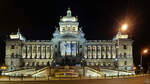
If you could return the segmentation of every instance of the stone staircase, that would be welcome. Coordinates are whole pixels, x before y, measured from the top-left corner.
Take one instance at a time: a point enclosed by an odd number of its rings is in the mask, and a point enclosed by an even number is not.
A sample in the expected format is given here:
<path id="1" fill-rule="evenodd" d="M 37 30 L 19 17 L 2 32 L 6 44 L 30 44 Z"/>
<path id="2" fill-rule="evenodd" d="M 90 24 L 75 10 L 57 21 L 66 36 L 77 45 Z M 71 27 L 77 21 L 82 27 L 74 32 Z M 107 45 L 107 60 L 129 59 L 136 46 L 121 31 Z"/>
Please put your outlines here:
<path id="1" fill-rule="evenodd" d="M 55 67 L 54 73 L 54 77 L 55 77 L 58 78 L 56 77 L 63 78 L 70 78 L 79 77 L 79 73 L 77 67 L 73 66 L 57 66 L 59 67 Z"/>

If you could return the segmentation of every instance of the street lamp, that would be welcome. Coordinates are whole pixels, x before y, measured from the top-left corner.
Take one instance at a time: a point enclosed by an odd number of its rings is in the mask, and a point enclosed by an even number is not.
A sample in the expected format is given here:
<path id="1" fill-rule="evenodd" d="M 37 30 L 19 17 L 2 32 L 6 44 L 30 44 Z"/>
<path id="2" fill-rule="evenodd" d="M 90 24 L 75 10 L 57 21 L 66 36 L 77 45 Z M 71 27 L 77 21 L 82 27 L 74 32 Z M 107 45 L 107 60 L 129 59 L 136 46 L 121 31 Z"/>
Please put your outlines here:
<path id="1" fill-rule="evenodd" d="M 127 24 L 123 24 L 121 28 L 123 31 L 126 31 L 128 27 L 128 25 Z"/>
<path id="2" fill-rule="evenodd" d="M 148 53 L 148 49 L 143 49 L 145 50 L 141 50 L 143 51 L 139 54 L 141 54 L 140 65 L 140 71 L 142 72 L 143 67 L 142 66 L 143 55 Z"/>

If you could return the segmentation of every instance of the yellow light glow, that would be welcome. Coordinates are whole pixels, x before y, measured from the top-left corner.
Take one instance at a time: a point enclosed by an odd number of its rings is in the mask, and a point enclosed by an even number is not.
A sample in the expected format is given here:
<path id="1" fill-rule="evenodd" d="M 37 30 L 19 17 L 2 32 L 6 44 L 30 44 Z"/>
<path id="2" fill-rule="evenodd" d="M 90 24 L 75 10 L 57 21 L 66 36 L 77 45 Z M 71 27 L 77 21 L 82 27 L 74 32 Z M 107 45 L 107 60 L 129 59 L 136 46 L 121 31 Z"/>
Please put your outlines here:
<path id="1" fill-rule="evenodd" d="M 1 66 L 2 71 L 3 70 L 6 70 L 8 68 L 5 66 Z"/>
<path id="2" fill-rule="evenodd" d="M 133 67 L 134 70 L 136 70 L 136 67 Z"/>
<path id="3" fill-rule="evenodd" d="M 121 28 L 121 30 L 126 31 L 128 27 L 128 25 L 127 24 L 123 24 Z"/>
<path id="4" fill-rule="evenodd" d="M 144 49 L 143 52 L 144 54 L 148 53 L 148 49 Z"/>

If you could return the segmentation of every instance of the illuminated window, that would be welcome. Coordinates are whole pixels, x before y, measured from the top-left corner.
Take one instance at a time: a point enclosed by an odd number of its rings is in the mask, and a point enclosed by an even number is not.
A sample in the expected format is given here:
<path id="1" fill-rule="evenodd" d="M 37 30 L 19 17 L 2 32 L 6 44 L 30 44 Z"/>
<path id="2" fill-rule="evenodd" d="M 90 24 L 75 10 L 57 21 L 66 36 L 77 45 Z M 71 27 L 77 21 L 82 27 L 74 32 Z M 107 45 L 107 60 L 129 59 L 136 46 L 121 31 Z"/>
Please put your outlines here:
<path id="1" fill-rule="evenodd" d="M 62 31 L 65 31 L 65 27 L 62 27 Z"/>
<path id="2" fill-rule="evenodd" d="M 76 30 L 74 26 L 72 29 L 74 32 Z"/>

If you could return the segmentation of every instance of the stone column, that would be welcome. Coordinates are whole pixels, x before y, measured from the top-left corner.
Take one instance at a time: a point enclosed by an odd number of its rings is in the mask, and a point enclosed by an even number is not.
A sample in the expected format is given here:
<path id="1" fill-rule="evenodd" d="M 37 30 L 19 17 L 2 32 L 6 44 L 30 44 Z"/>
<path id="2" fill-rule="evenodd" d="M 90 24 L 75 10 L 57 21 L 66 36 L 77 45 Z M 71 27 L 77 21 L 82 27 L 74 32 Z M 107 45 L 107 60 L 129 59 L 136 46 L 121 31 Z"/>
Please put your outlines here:
<path id="1" fill-rule="evenodd" d="M 54 50 L 52 44 L 50 49 L 51 51 L 51 55 L 50 53 L 51 57 L 52 58 L 53 58 Z"/>
<path id="2" fill-rule="evenodd" d="M 110 60 L 111 56 L 111 45 L 108 45 L 107 48 L 107 55 L 109 56 L 107 56 Z"/>
<path id="3" fill-rule="evenodd" d="M 50 52 L 49 54 L 50 50 L 50 48 L 47 44 L 46 49 L 46 59 L 50 58 Z"/>
<path id="4" fill-rule="evenodd" d="M 117 50 L 114 44 L 112 47 L 112 56 L 113 54 L 112 58 L 117 58 L 117 55 L 116 52 L 117 54 Z"/>
<path id="5" fill-rule="evenodd" d="M 85 55 L 84 53 L 84 58 L 87 58 L 88 54 L 88 50 L 87 52 L 88 47 L 86 46 L 84 51 Z"/>
<path id="6" fill-rule="evenodd" d="M 41 46 L 39 45 L 37 45 L 37 51 L 38 49 L 37 54 L 37 58 L 40 58 Z"/>
<path id="7" fill-rule="evenodd" d="M 27 45 L 27 58 L 30 58 L 31 55 L 30 52 L 31 54 L 30 49 L 30 45 Z"/>
<path id="8" fill-rule="evenodd" d="M 42 52 L 42 57 L 44 60 L 46 53 L 45 52 L 46 48 L 45 50 L 45 45 L 43 45 L 42 48 L 41 52 L 42 50 L 41 54 Z"/>
<path id="9" fill-rule="evenodd" d="M 91 49 L 89 45 L 87 47 L 87 57 L 88 59 L 91 58 L 90 55 L 90 51 Z"/>
<path id="10" fill-rule="evenodd" d="M 104 59 L 106 58 L 106 46 L 104 45 L 102 46 L 103 48 L 102 54 Z"/>
<path id="11" fill-rule="evenodd" d="M 32 58 L 35 58 L 35 45 L 32 45 Z"/>
<path id="12" fill-rule="evenodd" d="M 26 50 L 27 50 L 25 44 L 22 48 L 22 58 L 26 58 L 26 53 L 27 55 Z"/>
<path id="13" fill-rule="evenodd" d="M 102 58 L 101 57 L 101 47 L 102 46 L 98 45 L 98 49 L 97 53 L 98 55 L 98 59 Z"/>
<path id="14" fill-rule="evenodd" d="M 96 55 L 96 51 L 97 49 L 95 45 L 92 47 L 92 53 L 93 51 L 92 55 L 93 53 L 92 57 L 93 56 L 92 58 L 96 59 L 97 53 Z"/>

